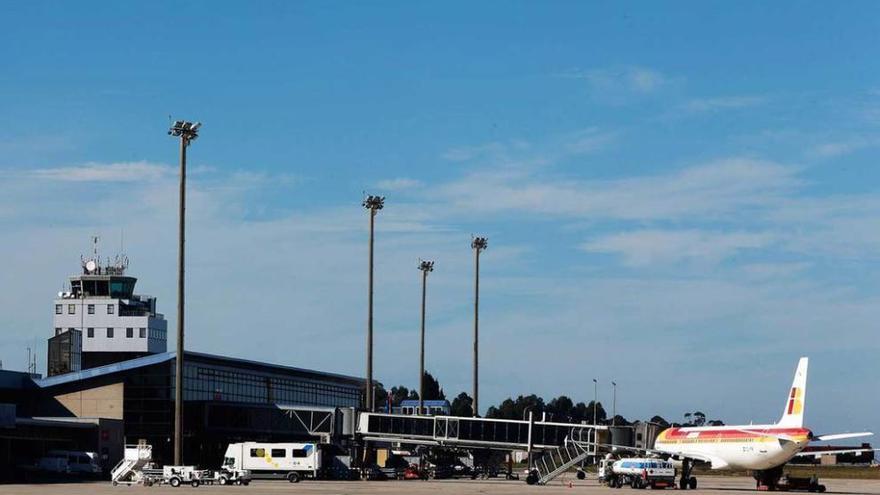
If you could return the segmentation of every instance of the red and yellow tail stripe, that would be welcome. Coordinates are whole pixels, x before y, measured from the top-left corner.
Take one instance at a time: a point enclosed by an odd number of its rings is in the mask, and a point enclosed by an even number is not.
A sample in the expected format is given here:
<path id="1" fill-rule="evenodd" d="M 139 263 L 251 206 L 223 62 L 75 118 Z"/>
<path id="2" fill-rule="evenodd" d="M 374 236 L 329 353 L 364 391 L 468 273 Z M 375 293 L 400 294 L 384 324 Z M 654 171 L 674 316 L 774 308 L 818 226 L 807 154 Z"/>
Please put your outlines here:
<path id="1" fill-rule="evenodd" d="M 750 427 L 738 427 L 734 429 L 722 429 L 702 430 L 674 427 L 662 431 L 656 439 L 656 443 L 678 444 L 720 443 L 733 442 L 776 442 L 779 436 L 785 436 L 796 442 L 802 442 L 809 440 L 809 430 L 802 428 L 771 428 L 753 432 L 742 431 Z"/>

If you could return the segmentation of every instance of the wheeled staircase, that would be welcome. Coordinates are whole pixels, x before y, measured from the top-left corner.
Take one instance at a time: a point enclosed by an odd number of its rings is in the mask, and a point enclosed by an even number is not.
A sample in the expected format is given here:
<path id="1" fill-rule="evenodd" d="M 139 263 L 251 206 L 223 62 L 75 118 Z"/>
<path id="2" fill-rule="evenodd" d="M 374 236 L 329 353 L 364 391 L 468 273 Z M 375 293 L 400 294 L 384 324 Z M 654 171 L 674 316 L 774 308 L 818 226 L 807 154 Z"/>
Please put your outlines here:
<path id="1" fill-rule="evenodd" d="M 150 444 L 143 443 L 131 445 L 125 445 L 124 450 L 124 457 L 111 471 L 111 480 L 114 485 L 121 484 L 136 484 L 142 482 L 142 470 L 152 463 L 152 448 Z"/>

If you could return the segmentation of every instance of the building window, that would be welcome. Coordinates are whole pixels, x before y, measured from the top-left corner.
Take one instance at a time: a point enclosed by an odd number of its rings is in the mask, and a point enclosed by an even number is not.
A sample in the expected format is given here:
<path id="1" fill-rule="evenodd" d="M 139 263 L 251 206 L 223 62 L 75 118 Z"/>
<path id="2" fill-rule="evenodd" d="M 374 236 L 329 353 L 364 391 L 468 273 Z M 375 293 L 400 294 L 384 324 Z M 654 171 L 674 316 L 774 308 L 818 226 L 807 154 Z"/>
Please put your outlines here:
<path id="1" fill-rule="evenodd" d="M 250 457 L 256 458 L 260 458 L 265 457 L 265 449 L 261 448 L 254 448 L 250 449 Z"/>
<path id="2" fill-rule="evenodd" d="M 55 334 L 56 336 L 61 334 L 62 333 L 62 329 L 59 327 L 55 327 Z"/>
<path id="3" fill-rule="evenodd" d="M 133 328 L 132 328 L 128 327 L 130 328 L 126 328 L 126 338 L 133 338 Z"/>
<path id="4" fill-rule="evenodd" d="M 110 327 L 108 328 L 107 329 L 107 338 L 113 338 L 114 336 L 114 328 Z"/>
<path id="5" fill-rule="evenodd" d="M 68 307 L 68 314 L 75 314 L 75 304 L 69 304 Z"/>
<path id="6" fill-rule="evenodd" d="M 285 458 L 286 456 L 286 450 L 284 449 L 271 449 L 271 457 L 276 458 Z"/>
<path id="7" fill-rule="evenodd" d="M 146 328 L 139 328 L 139 338 L 146 338 Z"/>
<path id="8" fill-rule="evenodd" d="M 95 305 L 93 304 L 88 304 L 87 306 L 87 310 L 88 314 L 92 315 L 95 314 Z"/>
<path id="9" fill-rule="evenodd" d="M 62 306 L 62 304 L 56 304 L 55 307 L 55 314 L 59 315 L 63 313 Z"/>
<path id="10" fill-rule="evenodd" d="M 87 338 L 94 338 L 94 328 L 93 328 L 89 327 L 91 328 L 87 328 Z"/>
<path id="11" fill-rule="evenodd" d="M 114 314 L 114 305 L 112 304 L 108 304 L 107 307 L 107 314 Z"/>

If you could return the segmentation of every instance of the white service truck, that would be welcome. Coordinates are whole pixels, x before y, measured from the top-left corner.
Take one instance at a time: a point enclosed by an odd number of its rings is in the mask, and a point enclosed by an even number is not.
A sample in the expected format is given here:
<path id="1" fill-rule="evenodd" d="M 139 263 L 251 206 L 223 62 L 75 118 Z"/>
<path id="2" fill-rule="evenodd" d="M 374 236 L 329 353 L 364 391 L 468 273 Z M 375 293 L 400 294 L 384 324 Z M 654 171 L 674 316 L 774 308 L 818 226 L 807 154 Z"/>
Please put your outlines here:
<path id="1" fill-rule="evenodd" d="M 675 469 L 672 463 L 663 459 L 651 458 L 625 458 L 620 460 L 606 459 L 601 460 L 599 476 L 609 487 L 619 488 L 625 485 L 638 489 L 650 487 L 654 489 L 674 487 Z"/>
<path id="2" fill-rule="evenodd" d="M 321 455 L 319 443 L 278 443 L 244 442 L 229 444 L 225 454 L 222 468 L 230 470 L 245 470 L 250 473 L 252 478 L 283 478 L 294 483 L 306 478 L 317 478 L 321 467 Z"/>

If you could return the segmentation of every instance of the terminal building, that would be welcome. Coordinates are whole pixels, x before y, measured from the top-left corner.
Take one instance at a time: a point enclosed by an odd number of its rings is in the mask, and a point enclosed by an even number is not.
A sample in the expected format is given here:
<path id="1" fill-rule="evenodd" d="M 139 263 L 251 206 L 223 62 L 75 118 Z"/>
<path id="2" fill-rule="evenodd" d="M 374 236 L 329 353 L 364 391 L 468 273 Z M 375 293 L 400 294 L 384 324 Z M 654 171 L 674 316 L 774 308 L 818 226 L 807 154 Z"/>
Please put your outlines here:
<path id="1" fill-rule="evenodd" d="M 167 351 L 167 321 L 157 310 L 156 297 L 135 294 L 136 278 L 125 274 L 128 262 L 123 256 L 102 264 L 95 253 L 93 257 L 82 261 L 81 272 L 69 279 L 69 289 L 59 294 L 53 303 L 53 335 L 48 340 L 47 376 L 0 370 L 0 450 L 25 452 L 7 460 L 22 464 L 32 464 L 37 456 L 54 449 L 98 451 L 108 470 L 120 459 L 123 445 L 145 440 L 152 445 L 155 462 L 170 463 L 173 457 L 175 375 L 176 353 Z M 287 441 L 327 439 L 353 420 L 342 421 L 343 408 L 350 414 L 362 404 L 365 379 L 283 365 L 187 351 L 184 360 L 184 461 L 205 466 L 219 466 L 228 443 L 244 441 Z M 14 471 L 0 471 L 0 479 Z"/>

